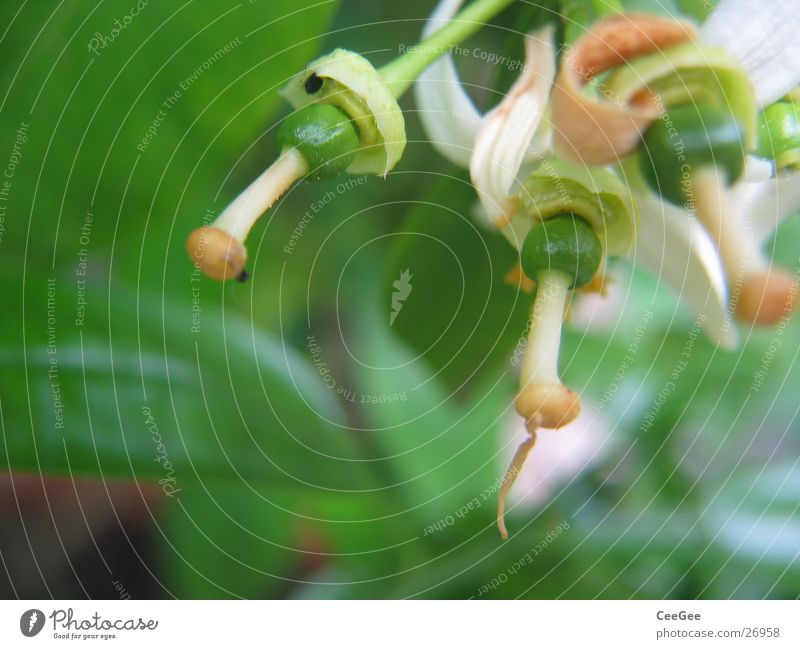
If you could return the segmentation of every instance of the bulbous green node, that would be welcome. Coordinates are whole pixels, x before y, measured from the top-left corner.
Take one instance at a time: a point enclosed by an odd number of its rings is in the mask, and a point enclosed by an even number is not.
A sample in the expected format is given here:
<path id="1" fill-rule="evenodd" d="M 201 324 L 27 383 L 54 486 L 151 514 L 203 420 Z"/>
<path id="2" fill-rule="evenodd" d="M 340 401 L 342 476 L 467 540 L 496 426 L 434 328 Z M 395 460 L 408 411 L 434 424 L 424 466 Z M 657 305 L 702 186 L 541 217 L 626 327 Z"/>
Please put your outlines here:
<path id="1" fill-rule="evenodd" d="M 541 272 L 548 271 L 559 271 L 572 280 L 571 288 L 579 288 L 589 283 L 599 268 L 603 253 L 600 241 L 590 226 L 580 217 L 568 213 L 548 218 L 534 225 L 525 238 L 521 252 L 521 263 L 524 273 L 531 279 L 537 280 Z"/>
<path id="2" fill-rule="evenodd" d="M 800 163 L 800 106 L 790 101 L 781 101 L 767 107 L 759 115 L 757 147 L 755 153 L 759 156 L 776 162 L 776 168 L 793 167 Z"/>
<path id="3" fill-rule="evenodd" d="M 348 116 L 337 107 L 327 104 L 312 104 L 299 109 L 287 117 L 281 125 L 278 134 L 278 141 L 281 148 L 296 148 L 309 165 L 310 172 L 306 179 L 313 180 L 327 179 L 337 175 L 346 169 L 354 159 L 359 147 L 359 140 L 356 130 Z"/>
<path id="4" fill-rule="evenodd" d="M 692 176 L 703 168 L 714 167 L 723 172 L 726 181 L 731 184 L 739 178 L 743 170 L 745 157 L 742 131 L 737 121 L 729 111 L 706 105 L 696 104 L 687 104 L 669 109 L 668 115 L 654 123 L 645 133 L 639 157 L 641 171 L 651 189 L 673 204 L 682 205 L 692 196 Z"/>

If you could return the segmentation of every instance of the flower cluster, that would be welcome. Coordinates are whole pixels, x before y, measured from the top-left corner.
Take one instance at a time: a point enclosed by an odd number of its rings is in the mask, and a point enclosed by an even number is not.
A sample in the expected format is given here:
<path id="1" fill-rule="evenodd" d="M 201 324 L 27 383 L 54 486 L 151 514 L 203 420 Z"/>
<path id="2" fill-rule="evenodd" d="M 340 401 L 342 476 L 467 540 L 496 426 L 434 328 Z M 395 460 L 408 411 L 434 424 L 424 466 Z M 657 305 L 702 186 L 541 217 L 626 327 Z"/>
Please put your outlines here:
<path id="1" fill-rule="evenodd" d="M 401 159 L 406 141 L 404 119 L 396 99 L 414 82 L 419 116 L 434 148 L 455 164 L 468 168 L 483 214 L 519 253 L 518 286 L 536 290 L 521 366 L 516 410 L 525 420 L 529 438 L 518 448 L 499 491 L 497 523 L 505 539 L 504 499 L 535 442 L 537 428 L 561 428 L 580 412 L 580 397 L 559 380 L 558 361 L 562 327 L 569 302 L 580 291 L 603 292 L 609 256 L 628 255 L 668 283 L 694 313 L 713 342 L 730 349 L 738 343 L 733 318 L 750 326 L 773 325 L 793 310 L 798 282 L 787 270 L 775 268 L 763 251 L 764 240 L 800 205 L 800 47 L 792 27 L 800 24 L 800 4 L 765 0 L 754 6 L 735 0 L 722 0 L 703 25 L 663 16 L 618 12 L 603 16 L 565 43 L 559 43 L 553 24 L 524 35 L 525 60 L 517 79 L 496 107 L 482 115 L 461 83 L 451 53 L 486 21 L 511 3 L 505 0 L 442 0 L 425 25 L 422 42 L 379 71 L 354 51 L 338 50 L 313 62 L 288 85 L 284 94 L 296 110 L 278 131 L 282 155 L 212 223 L 189 236 L 188 253 L 204 272 L 215 279 L 245 278 L 246 236 L 258 217 L 297 180 L 328 178 L 341 172 L 386 175 Z"/>
<path id="2" fill-rule="evenodd" d="M 731 316 L 751 325 L 772 325 L 792 311 L 797 293 L 796 279 L 785 270 L 774 268 L 762 250 L 765 239 L 800 205 L 800 172 L 796 171 L 800 149 L 799 108 L 791 93 L 800 81 L 800 58 L 795 37 L 765 34 L 800 23 L 800 7 L 785 3 L 761 2 L 755 12 L 735 0 L 723 0 L 699 30 L 690 22 L 652 15 L 618 13 L 603 18 L 559 49 L 551 26 L 525 35 L 526 64 L 518 79 L 497 107 L 483 116 L 475 107 L 448 56 L 435 63 L 420 77 L 416 93 L 424 126 L 434 146 L 453 163 L 468 167 L 485 216 L 519 249 L 523 274 L 538 284 L 516 404 L 530 435 L 514 456 L 498 503 L 498 526 L 505 539 L 503 499 L 535 441 L 537 427 L 559 428 L 578 416 L 578 397 L 557 379 L 558 348 L 568 291 L 580 288 L 596 290 L 603 278 L 577 280 L 583 272 L 603 276 L 605 265 L 596 261 L 578 224 L 588 225 L 605 256 L 627 254 L 671 285 L 703 323 L 708 337 L 725 348 L 738 344 Z M 430 18 L 429 30 L 451 18 L 461 3 L 444 1 Z M 466 117 L 454 123 L 454 114 Z"/>

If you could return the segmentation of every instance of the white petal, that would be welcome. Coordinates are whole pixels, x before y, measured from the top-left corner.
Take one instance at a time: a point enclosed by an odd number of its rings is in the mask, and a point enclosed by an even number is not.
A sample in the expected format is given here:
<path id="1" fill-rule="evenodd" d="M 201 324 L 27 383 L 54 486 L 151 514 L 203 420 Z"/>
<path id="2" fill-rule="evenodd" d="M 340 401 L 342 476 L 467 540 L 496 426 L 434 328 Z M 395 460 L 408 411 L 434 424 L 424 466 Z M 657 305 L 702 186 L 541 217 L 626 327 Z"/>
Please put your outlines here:
<path id="1" fill-rule="evenodd" d="M 660 200 L 652 193 L 637 195 L 640 207 L 641 233 L 636 245 L 634 262 L 650 270 L 658 278 L 666 283 L 683 301 L 695 317 L 704 315 L 703 328 L 710 340 L 727 349 L 735 348 L 738 343 L 738 336 L 728 313 L 728 300 L 723 268 L 716 247 L 701 225 L 684 210 Z"/>
<path id="2" fill-rule="evenodd" d="M 525 43 L 526 61 L 522 72 L 510 90 L 498 106 L 484 116 L 476 137 L 470 167 L 471 178 L 489 220 L 499 224 L 506 223 L 514 207 L 514 196 L 520 191 L 515 185 L 520 167 L 528 155 L 543 117 L 546 111 L 556 69 L 556 53 L 554 43 L 554 29 L 550 26 L 526 36 Z"/>
<path id="3" fill-rule="evenodd" d="M 800 210 L 800 171 L 787 174 L 781 174 L 760 184 L 758 190 L 752 198 L 751 226 L 754 238 L 758 245 L 762 246 L 766 240 L 785 219 Z"/>
<path id="4" fill-rule="evenodd" d="M 445 158 L 463 167 L 468 167 L 474 141 L 481 119 L 481 115 L 461 83 L 454 63 L 451 56 L 447 54 L 439 58 L 420 75 L 415 84 L 414 91 L 420 120 L 431 143 Z M 464 0 L 442 0 L 427 21 L 422 36 L 427 37 L 439 29 L 458 12 Z"/>
<path id="5" fill-rule="evenodd" d="M 800 84 L 800 3 L 796 0 L 722 0 L 701 28 L 701 40 L 707 44 L 720 45 L 739 59 L 753 82 L 758 100 L 764 106 L 771 104 Z"/>
<path id="6" fill-rule="evenodd" d="M 774 169 L 774 162 L 751 155 L 745 157 L 745 165 L 743 175 L 743 180 L 748 183 L 757 183 L 767 180 L 772 177 Z"/>
<path id="7" fill-rule="evenodd" d="M 747 156 L 744 170 L 741 180 L 730 188 L 733 199 L 733 203 L 743 206 L 743 213 L 749 218 L 752 206 L 762 192 L 766 182 L 772 178 L 774 166 L 772 162 L 755 156 Z"/>

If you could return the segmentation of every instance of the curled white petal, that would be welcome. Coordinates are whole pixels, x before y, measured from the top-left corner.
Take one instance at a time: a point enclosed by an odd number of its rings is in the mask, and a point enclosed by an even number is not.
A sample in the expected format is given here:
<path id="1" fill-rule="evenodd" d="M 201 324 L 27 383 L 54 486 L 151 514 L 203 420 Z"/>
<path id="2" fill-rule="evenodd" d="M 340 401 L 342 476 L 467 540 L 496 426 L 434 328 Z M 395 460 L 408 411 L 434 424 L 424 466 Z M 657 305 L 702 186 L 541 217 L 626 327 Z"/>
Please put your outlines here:
<path id="1" fill-rule="evenodd" d="M 502 101 L 482 119 L 475 141 L 470 166 L 471 178 L 488 218 L 498 224 L 507 222 L 514 208 L 515 197 L 519 189 L 515 186 L 520 169 L 529 153 L 546 110 L 556 70 L 556 57 L 553 28 L 549 26 L 525 37 L 525 65 L 519 77 Z"/>
<path id="2" fill-rule="evenodd" d="M 702 326 L 709 339 L 727 349 L 734 349 L 738 343 L 736 329 L 731 324 L 724 271 L 716 247 L 702 226 L 682 209 L 662 201 L 652 193 L 637 195 L 640 209 L 640 230 L 643 234 L 637 241 L 634 261 L 665 282 L 684 302 L 694 316 L 703 318 Z"/>
<path id="3" fill-rule="evenodd" d="M 432 145 L 439 153 L 452 162 L 463 167 L 468 167 L 473 145 L 481 118 L 481 114 L 475 106 L 461 82 L 452 57 L 447 54 L 438 59 L 421 74 L 415 84 L 415 98 L 419 113 L 419 118 Z M 428 37 L 440 28 L 457 13 L 464 0 L 442 0 L 427 21 L 423 33 L 423 37 Z"/>
<path id="4" fill-rule="evenodd" d="M 754 84 L 758 101 L 765 106 L 775 102 L 800 83 L 800 8 L 798 0 L 722 0 L 708 18 L 701 30 L 701 39 L 704 43 L 723 46 L 730 53 L 738 58 Z"/>

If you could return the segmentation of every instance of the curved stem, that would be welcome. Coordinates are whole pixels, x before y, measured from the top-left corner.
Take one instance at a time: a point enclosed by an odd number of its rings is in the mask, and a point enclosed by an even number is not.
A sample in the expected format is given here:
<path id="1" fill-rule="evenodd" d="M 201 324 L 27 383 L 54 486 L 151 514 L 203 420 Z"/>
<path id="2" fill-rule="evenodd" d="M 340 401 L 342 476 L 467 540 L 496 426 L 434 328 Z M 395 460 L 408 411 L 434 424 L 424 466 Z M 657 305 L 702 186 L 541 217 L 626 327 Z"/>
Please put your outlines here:
<path id="1" fill-rule="evenodd" d="M 453 47 L 461 43 L 485 25 L 487 21 L 511 4 L 514 0 L 475 0 L 460 12 L 443 27 L 396 59 L 378 70 L 396 98 L 402 95 L 419 75 L 434 61 L 445 54 Z"/>
<path id="2" fill-rule="evenodd" d="M 532 309 L 530 329 L 521 367 L 520 386 L 543 384 L 548 385 L 559 384 L 558 367 L 558 360 L 565 307 L 569 291 L 570 279 L 562 272 L 550 270 L 539 273 L 536 297 Z"/>
<path id="3" fill-rule="evenodd" d="M 272 165 L 259 176 L 229 204 L 216 220 L 213 226 L 230 234 L 233 238 L 243 242 L 256 221 L 293 183 L 306 175 L 309 170 L 307 162 L 296 149 L 286 149 Z"/>
<path id="4" fill-rule="evenodd" d="M 505 541 L 509 537 L 505 523 L 505 498 L 522 468 L 526 460 L 528 455 L 535 445 L 537 437 L 535 428 L 532 424 L 529 430 L 529 438 L 521 443 L 514 455 L 504 478 L 498 497 L 498 507 L 496 519 L 497 525 L 501 536 Z"/>

